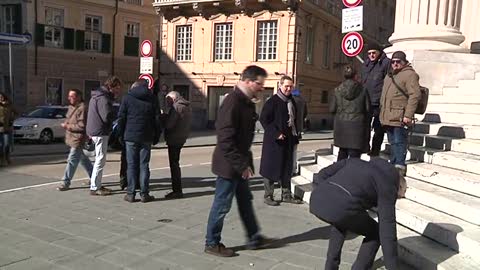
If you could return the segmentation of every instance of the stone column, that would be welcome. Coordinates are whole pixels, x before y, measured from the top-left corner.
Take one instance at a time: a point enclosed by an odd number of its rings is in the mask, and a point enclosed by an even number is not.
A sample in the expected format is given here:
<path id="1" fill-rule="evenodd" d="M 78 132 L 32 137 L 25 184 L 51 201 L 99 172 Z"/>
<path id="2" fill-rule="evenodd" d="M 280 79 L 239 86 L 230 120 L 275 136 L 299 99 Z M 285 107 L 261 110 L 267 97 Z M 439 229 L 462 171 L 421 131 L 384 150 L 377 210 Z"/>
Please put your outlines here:
<path id="1" fill-rule="evenodd" d="M 460 31 L 460 26 L 463 0 L 397 0 L 396 4 L 395 25 L 395 31 L 389 39 L 393 46 L 386 49 L 386 52 L 392 52 L 398 50 L 426 50 L 456 52 L 468 52 L 468 49 L 459 45 L 466 39 Z"/>

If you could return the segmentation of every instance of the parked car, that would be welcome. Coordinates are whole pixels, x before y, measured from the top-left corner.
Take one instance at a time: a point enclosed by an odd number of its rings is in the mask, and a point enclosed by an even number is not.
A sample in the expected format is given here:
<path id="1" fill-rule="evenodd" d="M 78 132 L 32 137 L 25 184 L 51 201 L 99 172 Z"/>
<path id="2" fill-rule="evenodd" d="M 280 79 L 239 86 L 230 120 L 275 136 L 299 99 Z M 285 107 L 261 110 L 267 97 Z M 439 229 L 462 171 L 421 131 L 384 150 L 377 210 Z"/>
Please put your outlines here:
<path id="1" fill-rule="evenodd" d="M 68 109 L 66 106 L 39 106 L 29 112 L 24 114 L 19 118 L 15 120 L 13 125 L 14 129 L 14 138 L 17 140 L 22 140 L 39 141 L 44 144 L 50 143 L 56 139 L 65 137 L 65 132 L 61 125 L 65 120 Z"/>

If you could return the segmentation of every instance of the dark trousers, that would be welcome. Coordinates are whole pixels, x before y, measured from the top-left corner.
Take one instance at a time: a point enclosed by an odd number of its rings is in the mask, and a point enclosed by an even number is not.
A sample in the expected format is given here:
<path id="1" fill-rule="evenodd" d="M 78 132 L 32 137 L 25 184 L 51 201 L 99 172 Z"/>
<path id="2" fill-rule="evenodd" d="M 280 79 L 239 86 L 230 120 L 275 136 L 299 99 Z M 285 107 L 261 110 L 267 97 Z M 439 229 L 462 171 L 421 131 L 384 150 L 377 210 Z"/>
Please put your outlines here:
<path id="1" fill-rule="evenodd" d="M 394 165 L 406 166 L 405 160 L 406 160 L 407 149 L 408 131 L 405 127 L 386 126 L 386 130 L 389 143 L 391 147 L 390 152 L 390 163 Z"/>
<path id="2" fill-rule="evenodd" d="M 362 153 L 360 150 L 356 149 L 343 148 L 339 148 L 338 156 L 337 157 L 337 161 L 350 158 L 360 158 Z"/>
<path id="3" fill-rule="evenodd" d="M 138 180 L 140 183 L 140 195 L 143 196 L 148 195 L 149 191 L 150 172 L 149 165 L 151 154 L 151 143 L 141 143 L 129 142 L 125 142 L 126 146 L 126 155 L 128 167 L 127 172 L 127 178 L 128 182 L 127 193 L 129 195 L 135 195 L 135 184 Z"/>
<path id="4" fill-rule="evenodd" d="M 179 162 L 180 158 L 181 148 L 182 150 L 183 145 L 168 145 L 168 149 L 169 161 L 171 176 L 173 193 L 174 192 L 182 193 L 181 175 L 181 171 Z"/>
<path id="5" fill-rule="evenodd" d="M 367 270 L 371 268 L 380 245 L 378 223 L 370 217 L 366 211 L 362 211 L 355 215 L 350 216 L 338 223 L 332 224 L 325 268 L 325 270 L 335 270 L 339 269 L 341 258 L 341 252 L 347 231 L 352 232 L 356 234 L 365 236 L 356 259 L 352 267 L 353 270 Z"/>
<path id="6" fill-rule="evenodd" d="M 217 177 L 214 201 L 208 218 L 206 241 L 206 246 L 211 246 L 218 245 L 221 240 L 221 234 L 226 214 L 230 211 L 232 203 L 233 197 L 236 197 L 238 209 L 242 223 L 247 232 L 247 236 L 250 241 L 254 240 L 260 236 L 259 231 L 259 227 L 255 215 L 252 202 L 253 198 L 249 185 L 249 181 L 241 178 L 227 179 L 221 177 Z"/>
<path id="7" fill-rule="evenodd" d="M 275 181 L 278 181 L 282 189 L 282 195 L 290 195 L 291 191 L 291 182 L 293 166 L 293 161 L 294 155 L 295 145 L 293 137 L 287 137 L 287 141 L 283 148 L 284 159 L 282 163 L 283 164 L 279 164 L 278 169 L 280 173 L 279 179 L 264 179 L 264 186 L 265 192 L 264 197 L 266 198 L 272 196 L 273 198 L 275 183 Z"/>
<path id="8" fill-rule="evenodd" d="M 125 144 L 122 146 L 121 155 L 120 174 L 119 172 L 120 180 L 120 184 L 122 187 L 126 187 L 128 186 L 127 173 L 127 161 L 126 146 Z M 135 184 L 135 189 L 139 189 L 140 187 L 139 178 L 139 174 L 137 177 L 137 181 Z"/>
<path id="9" fill-rule="evenodd" d="M 372 120 L 371 122 L 374 132 L 371 145 L 370 155 L 374 156 L 378 156 L 380 152 L 382 143 L 384 138 L 385 130 L 382 126 L 380 120 L 380 109 L 378 105 L 372 105 Z"/>

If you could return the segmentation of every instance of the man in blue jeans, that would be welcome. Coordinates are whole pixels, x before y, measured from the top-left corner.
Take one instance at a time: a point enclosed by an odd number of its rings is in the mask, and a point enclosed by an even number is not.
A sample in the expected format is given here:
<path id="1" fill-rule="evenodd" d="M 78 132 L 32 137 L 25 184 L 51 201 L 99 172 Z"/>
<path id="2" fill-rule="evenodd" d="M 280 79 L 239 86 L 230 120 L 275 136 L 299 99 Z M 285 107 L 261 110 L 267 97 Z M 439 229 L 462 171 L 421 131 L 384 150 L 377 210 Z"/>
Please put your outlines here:
<path id="1" fill-rule="evenodd" d="M 255 124 L 258 118 L 255 109 L 255 105 L 252 101 L 262 90 L 267 73 L 264 69 L 257 66 L 249 66 L 243 71 L 241 80 L 234 89 L 224 100 L 219 110 L 216 124 L 217 142 L 212 159 L 212 172 L 217 175 L 215 196 L 208 220 L 205 250 L 204 251 L 209 254 L 222 257 L 230 257 L 236 255 L 233 250 L 225 247 L 220 241 L 225 216 L 230 210 L 233 198 L 236 197 L 241 219 L 247 231 L 247 248 L 256 249 L 264 247 L 271 243 L 272 239 L 265 238 L 259 232 L 260 230 L 254 212 L 252 202 L 253 198 L 248 181 L 253 175 L 253 158 L 250 150 L 254 135 Z"/>
<path id="2" fill-rule="evenodd" d="M 120 141 L 125 141 L 127 165 L 127 180 L 128 182 L 127 193 L 124 198 L 125 201 L 131 202 L 135 202 L 135 184 L 139 179 L 140 185 L 140 192 L 141 202 L 146 203 L 154 200 L 153 196 L 149 195 L 149 185 L 150 175 L 149 164 L 150 160 L 152 143 L 154 144 L 158 143 L 160 125 L 159 121 L 160 117 L 160 112 L 156 102 L 154 102 L 154 94 L 149 90 L 147 81 L 142 79 L 135 82 L 132 86 L 128 93 L 123 99 L 119 110 L 118 119 L 118 124 Z"/>
<path id="3" fill-rule="evenodd" d="M 406 173 L 406 166 L 407 142 L 408 128 L 412 123 L 417 106 L 421 96 L 419 81 L 419 76 L 407 61 L 405 53 L 400 50 L 392 54 L 391 65 L 392 69 L 385 78 L 380 103 L 380 120 L 386 131 L 389 143 L 391 147 L 390 161 L 404 176 Z"/>

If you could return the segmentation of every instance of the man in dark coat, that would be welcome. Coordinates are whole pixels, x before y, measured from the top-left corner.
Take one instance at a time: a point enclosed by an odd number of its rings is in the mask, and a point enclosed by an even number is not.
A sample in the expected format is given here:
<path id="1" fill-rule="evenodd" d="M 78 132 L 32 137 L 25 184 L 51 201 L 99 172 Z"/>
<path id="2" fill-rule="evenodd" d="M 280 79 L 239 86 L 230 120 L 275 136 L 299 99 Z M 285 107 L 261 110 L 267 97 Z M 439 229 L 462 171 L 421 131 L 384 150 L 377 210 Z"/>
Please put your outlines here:
<path id="1" fill-rule="evenodd" d="M 165 138 L 168 149 L 169 161 L 173 191 L 165 195 L 165 198 L 169 199 L 182 198 L 183 196 L 181 180 L 181 169 L 179 163 L 181 150 L 187 139 L 190 133 L 192 114 L 190 103 L 186 100 L 176 91 L 171 91 L 166 95 L 167 109 L 167 113 L 165 125 Z"/>
<path id="2" fill-rule="evenodd" d="M 292 91 L 292 95 L 295 102 L 297 111 L 296 124 L 297 131 L 299 140 L 301 140 L 304 129 L 304 125 L 306 121 L 308 114 L 307 102 L 303 96 L 301 94 L 299 89 L 296 89 Z M 298 171 L 297 152 L 297 148 L 298 144 L 294 144 L 293 155 L 293 169 L 292 173 L 297 175 Z"/>
<path id="3" fill-rule="evenodd" d="M 86 127 L 87 135 L 91 137 L 93 142 L 95 145 L 95 161 L 91 177 L 90 190 L 90 194 L 103 196 L 111 194 L 111 190 L 102 186 L 101 182 L 103 174 L 103 170 L 105 165 L 108 146 L 108 139 L 112 129 L 112 123 L 115 117 L 113 110 L 113 101 L 119 94 L 121 90 L 122 84 L 121 80 L 117 76 L 112 76 L 106 80 L 103 86 L 92 92 L 88 108 L 87 125 Z"/>
<path id="4" fill-rule="evenodd" d="M 355 80 L 356 74 L 355 69 L 350 65 L 344 66 L 344 76 L 345 80 L 334 90 L 334 94 L 330 104 L 330 112 L 334 114 L 334 145 L 339 147 L 338 160 L 353 157 L 360 157 L 362 153 L 367 151 L 368 147 L 369 130 L 369 112 L 370 104 L 367 92 L 360 83 Z"/>
<path id="5" fill-rule="evenodd" d="M 252 202 L 253 198 L 248 181 L 254 174 L 253 159 L 250 148 L 254 137 L 255 124 L 258 118 L 252 98 L 256 98 L 257 94 L 264 89 L 263 85 L 267 74 L 265 70 L 257 66 L 248 66 L 242 73 L 241 80 L 234 89 L 224 100 L 219 109 L 218 116 L 216 123 L 217 142 L 212 159 L 212 172 L 217 175 L 214 201 L 208 219 L 205 252 L 216 256 L 229 257 L 236 255 L 233 250 L 225 247 L 220 241 L 225 216 L 230 210 L 233 198 L 236 197 L 241 220 L 247 232 L 247 249 L 257 249 L 267 245 L 273 241 L 262 236 L 254 213 Z"/>
<path id="6" fill-rule="evenodd" d="M 150 160 L 152 143 L 154 144 L 158 143 L 160 123 L 158 121 L 160 112 L 152 92 L 148 88 L 147 81 L 142 79 L 135 82 L 128 93 L 123 99 L 119 110 L 118 121 L 118 127 L 121 141 L 125 141 L 127 162 L 127 180 L 128 182 L 127 193 L 124 198 L 128 202 L 135 202 L 135 184 L 139 177 L 140 187 L 140 196 L 143 203 L 151 201 L 155 198 L 149 194 L 149 187 L 150 173 L 149 164 Z"/>
<path id="7" fill-rule="evenodd" d="M 371 118 L 369 122 L 373 128 L 374 134 L 371 145 L 370 155 L 375 157 L 379 155 L 385 132 L 381 125 L 379 117 L 380 111 L 380 99 L 385 78 L 390 68 L 390 60 L 383 51 L 380 45 L 373 43 L 368 46 L 366 62 L 362 65 L 362 81 L 363 85 L 367 90 L 370 98 L 371 110 Z"/>
<path id="8" fill-rule="evenodd" d="M 326 263 L 325 270 L 338 270 L 340 263 L 341 251 L 347 231 L 365 236 L 358 255 L 352 269 L 364 270 L 371 269 L 375 256 L 381 244 L 386 268 L 390 270 L 397 269 L 397 242 L 395 208 L 396 199 L 404 197 L 407 186 L 405 180 L 392 164 L 380 158 L 373 158 L 368 162 L 356 158 L 351 159 L 345 159 L 323 169 L 319 173 L 314 175 L 313 189 L 310 201 L 310 212 L 322 220 L 332 225 Z M 378 210 L 378 223 L 370 217 L 366 210 L 376 206 Z"/>
<path id="9" fill-rule="evenodd" d="M 260 174 L 265 178 L 264 181 L 265 190 L 264 201 L 267 205 L 274 206 L 279 206 L 278 202 L 274 200 L 274 186 L 276 181 L 280 182 L 282 190 L 282 201 L 288 203 L 301 203 L 301 201 L 293 197 L 291 190 L 291 180 L 292 174 L 294 145 L 298 144 L 298 133 L 295 120 L 297 116 L 296 106 L 291 94 L 294 85 L 292 77 L 284 76 L 280 80 L 280 88 L 275 95 L 266 102 L 262 110 L 260 121 L 265 131 L 262 148 L 262 153 L 260 169 Z"/>

